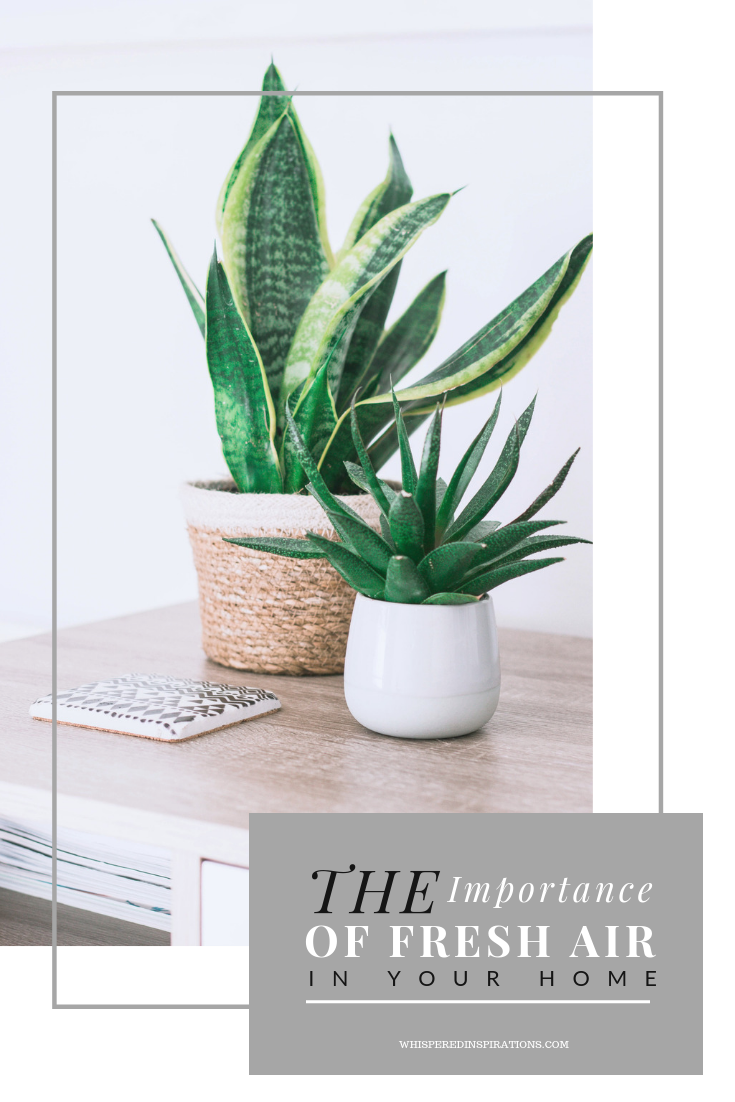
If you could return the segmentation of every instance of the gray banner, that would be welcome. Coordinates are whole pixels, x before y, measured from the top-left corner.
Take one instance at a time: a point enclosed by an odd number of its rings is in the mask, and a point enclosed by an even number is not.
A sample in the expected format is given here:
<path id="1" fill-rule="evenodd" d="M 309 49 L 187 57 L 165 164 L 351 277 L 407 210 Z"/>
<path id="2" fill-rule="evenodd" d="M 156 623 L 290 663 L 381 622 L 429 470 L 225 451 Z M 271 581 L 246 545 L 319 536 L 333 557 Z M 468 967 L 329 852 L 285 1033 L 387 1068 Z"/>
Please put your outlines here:
<path id="1" fill-rule="evenodd" d="M 696 815 L 260 815 L 251 815 L 250 1069 L 252 1074 L 617 1074 L 701 1074 L 701 1059 L 702 818 Z"/>

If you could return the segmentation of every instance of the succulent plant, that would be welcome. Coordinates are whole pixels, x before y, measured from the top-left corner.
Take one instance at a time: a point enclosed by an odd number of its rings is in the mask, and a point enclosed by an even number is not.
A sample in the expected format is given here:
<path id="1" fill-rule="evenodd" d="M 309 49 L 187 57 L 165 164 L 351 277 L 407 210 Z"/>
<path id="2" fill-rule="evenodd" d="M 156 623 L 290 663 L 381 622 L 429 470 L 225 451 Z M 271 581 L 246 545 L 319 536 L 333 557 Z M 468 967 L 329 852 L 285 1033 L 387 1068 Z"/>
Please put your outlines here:
<path id="1" fill-rule="evenodd" d="M 416 470 L 402 413 L 396 395 L 392 392 L 402 468 L 402 487 L 398 492 L 378 476 L 361 435 L 354 397 L 350 413 L 352 439 L 360 463 L 344 462 L 350 480 L 371 494 L 380 509 L 381 535 L 330 492 L 299 431 L 295 418 L 287 410 L 287 421 L 294 448 L 311 480 L 307 488 L 323 508 L 340 539 L 334 541 L 309 531 L 305 540 L 271 537 L 225 538 L 228 543 L 293 558 L 326 558 L 352 588 L 370 598 L 401 603 L 457 605 L 477 601 L 487 592 L 510 580 L 564 560 L 560 557 L 529 558 L 538 553 L 590 540 L 540 533 L 565 521 L 531 519 L 553 498 L 565 481 L 579 449 L 567 461 L 549 485 L 519 517 L 504 525 L 486 518 L 510 485 L 518 467 L 520 450 L 532 419 L 535 398 L 516 422 L 490 474 L 463 509 L 461 504 L 498 421 L 502 392 L 489 419 L 468 448 L 447 485 L 438 475 L 443 405 L 437 405 L 425 439 L 420 469 Z"/>
<path id="2" fill-rule="evenodd" d="M 448 191 L 411 203 L 412 187 L 391 134 L 387 177 L 362 202 L 337 256 L 333 258 L 326 231 L 324 187 L 319 166 L 279 72 L 271 62 L 263 82 L 263 93 L 249 138 L 225 179 L 217 204 L 222 263 L 214 250 L 204 295 L 196 288 L 163 229 L 154 221 L 181 282 L 203 336 L 224 456 L 240 492 L 299 492 L 311 476 L 285 425 L 292 415 L 306 447 L 331 492 L 344 492 L 349 485 L 344 463 L 357 461 L 350 421 L 355 415 L 374 467 L 379 470 L 399 446 L 391 389 L 424 357 L 437 331 L 445 295 L 445 271 L 434 277 L 390 329 L 384 328 L 404 255 L 425 229 L 438 219 L 452 197 Z M 557 261 L 524 292 L 436 368 L 398 394 L 410 434 L 429 416 L 438 397 L 453 406 L 500 387 L 523 367 L 547 337 L 560 309 L 577 285 L 593 246 L 589 235 Z"/>

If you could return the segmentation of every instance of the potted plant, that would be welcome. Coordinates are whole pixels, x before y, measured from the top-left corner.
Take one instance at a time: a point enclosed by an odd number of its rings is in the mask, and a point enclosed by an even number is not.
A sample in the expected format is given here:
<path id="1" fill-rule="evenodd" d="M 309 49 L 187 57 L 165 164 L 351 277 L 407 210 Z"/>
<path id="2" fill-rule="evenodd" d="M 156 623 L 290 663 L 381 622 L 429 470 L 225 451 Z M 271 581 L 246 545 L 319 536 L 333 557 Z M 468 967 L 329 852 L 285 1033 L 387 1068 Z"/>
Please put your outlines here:
<path id="1" fill-rule="evenodd" d="M 387 177 L 363 201 L 335 258 L 326 233 L 324 187 L 319 167 L 279 72 L 270 64 L 250 136 L 225 179 L 216 207 L 221 259 L 214 252 L 203 296 L 187 273 L 165 231 L 154 222 L 179 277 L 204 340 L 214 394 L 217 426 L 232 481 L 191 483 L 184 488 L 184 504 L 198 574 L 204 650 L 215 661 L 238 668 L 287 673 L 341 672 L 354 593 L 324 560 L 285 560 L 277 568 L 261 555 L 223 542 L 223 535 L 304 537 L 307 528 L 327 538 L 335 533 L 330 522 L 304 490 L 308 477 L 302 454 L 310 455 L 326 487 L 343 505 L 377 528 L 380 516 L 372 496 L 356 493 L 344 466 L 357 459 L 349 418 L 354 415 L 377 471 L 400 446 L 391 391 L 424 356 L 436 333 L 444 301 L 446 272 L 435 276 L 391 328 L 384 329 L 403 257 L 425 229 L 437 220 L 452 197 L 447 191 L 412 203 L 412 187 L 391 134 Z M 443 362 L 417 382 L 396 392 L 408 435 L 428 418 L 438 398 L 453 406 L 496 389 L 522 369 L 548 335 L 560 309 L 578 283 L 593 245 L 589 236 L 552 265 L 537 281 Z M 291 416 L 307 451 L 303 454 L 285 428 Z"/>
<path id="2" fill-rule="evenodd" d="M 309 530 L 305 539 L 231 538 L 227 542 L 256 551 L 297 559 L 326 559 L 357 594 L 349 635 L 345 667 L 345 697 L 352 715 L 368 728 L 383 734 L 417 738 L 451 737 L 472 732 L 492 717 L 499 699 L 500 673 L 497 638 L 491 590 L 513 579 L 563 561 L 559 556 L 536 558 L 531 556 L 588 540 L 543 531 L 565 522 L 533 519 L 561 488 L 578 452 L 574 452 L 549 485 L 524 512 L 506 524 L 486 519 L 512 482 L 533 413 L 535 398 L 517 421 L 489 475 L 464 507 L 462 502 L 494 430 L 500 409 L 502 392 L 489 419 L 468 448 L 447 485 L 438 475 L 442 406 L 437 406 L 427 433 L 419 471 L 414 465 L 405 422 L 396 395 L 392 394 L 401 457 L 402 487 L 397 491 L 378 477 L 361 434 L 354 399 L 350 410 L 351 433 L 359 464 L 345 463 L 351 481 L 370 494 L 379 512 L 380 534 L 330 492 L 289 410 L 286 418 L 293 444 L 309 479 L 308 491 L 324 510 L 340 540 L 332 540 Z"/>

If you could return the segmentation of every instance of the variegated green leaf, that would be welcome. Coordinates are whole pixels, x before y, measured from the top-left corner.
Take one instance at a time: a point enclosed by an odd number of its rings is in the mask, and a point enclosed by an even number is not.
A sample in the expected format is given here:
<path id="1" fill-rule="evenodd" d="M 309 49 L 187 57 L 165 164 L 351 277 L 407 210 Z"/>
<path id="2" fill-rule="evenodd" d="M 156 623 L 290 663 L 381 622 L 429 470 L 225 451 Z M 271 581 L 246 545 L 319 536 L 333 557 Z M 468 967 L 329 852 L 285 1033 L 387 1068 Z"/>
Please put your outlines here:
<path id="1" fill-rule="evenodd" d="M 313 495 L 325 511 L 332 510 L 340 514 L 358 517 L 354 511 L 336 498 L 327 487 L 314 459 L 301 436 L 291 410 L 287 408 L 287 420 L 288 430 L 301 465 L 310 481 L 306 488 Z"/>
<path id="2" fill-rule="evenodd" d="M 426 582 L 411 559 L 402 555 L 396 555 L 391 558 L 388 567 L 385 583 L 384 600 L 391 602 L 416 604 L 421 603 L 431 594 Z"/>
<path id="3" fill-rule="evenodd" d="M 306 393 L 301 396 L 294 413 L 294 421 L 303 439 L 312 455 L 320 455 L 331 436 L 337 421 L 336 412 L 328 384 L 328 361 L 323 366 Z M 291 433 L 286 433 L 283 440 L 282 459 L 284 474 L 284 493 L 296 493 L 306 484 L 308 478 L 295 447 Z"/>
<path id="4" fill-rule="evenodd" d="M 415 384 L 398 393 L 400 401 L 425 401 L 452 391 L 446 404 L 458 404 L 468 392 L 460 391 L 459 387 L 474 386 L 481 377 L 487 377 L 475 393 L 480 394 L 496 388 L 519 371 L 542 343 L 561 307 L 577 285 L 584 263 L 579 266 L 579 257 L 584 253 L 585 262 L 591 248 L 591 238 L 587 238 L 559 260 L 533 284 L 438 367 Z M 376 404 L 387 401 L 389 396 L 379 394 L 365 401 Z M 574 256 L 574 273 L 568 283 L 563 280 Z M 511 365 L 509 358 L 517 349 L 519 353 Z M 540 324 L 548 313 L 548 326 Z M 521 351 L 520 346 L 525 340 L 527 345 Z"/>
<path id="5" fill-rule="evenodd" d="M 336 258 L 338 263 L 365 234 L 370 229 L 388 213 L 410 202 L 413 192 L 412 184 L 407 174 L 392 132 L 389 137 L 389 167 L 385 178 L 365 199 L 358 210 L 349 228 L 344 242 Z"/>
<path id="6" fill-rule="evenodd" d="M 222 235 L 224 264 L 238 304 L 261 354 L 271 392 L 276 402 L 290 345 L 308 303 L 329 271 L 321 241 L 305 157 L 291 114 L 287 111 L 268 129 L 244 162 L 230 190 L 223 218 Z"/>
<path id="7" fill-rule="evenodd" d="M 262 96 L 259 102 L 258 110 L 249 136 L 245 146 L 228 172 L 217 200 L 216 213 L 217 232 L 221 232 L 224 212 L 231 189 L 245 160 L 267 131 L 286 109 L 290 101 L 290 97 L 286 91 L 281 75 L 272 61 L 263 78 L 262 91 L 270 93 L 284 92 L 284 95 L 272 94 Z"/>
<path id="8" fill-rule="evenodd" d="M 275 417 L 262 363 L 252 338 L 234 303 L 223 267 L 219 264 L 215 253 L 212 258 L 206 289 L 206 349 L 208 366 L 214 389 L 217 426 L 227 464 L 240 491 L 254 493 L 280 493 L 283 486 L 274 442 Z"/>
<path id="9" fill-rule="evenodd" d="M 293 539 L 278 537 L 223 537 L 224 541 L 250 549 L 298 559 L 310 559 L 325 558 L 324 553 L 315 547 L 306 539 Z"/>
<path id="10" fill-rule="evenodd" d="M 205 336 L 205 305 L 203 297 L 184 267 L 169 238 L 155 219 L 151 220 L 162 241 L 181 283 L 202 335 Z"/>
<path id="11" fill-rule="evenodd" d="M 419 363 L 428 350 L 438 330 L 446 295 L 446 271 L 434 277 L 418 295 L 404 313 L 383 336 L 370 365 L 370 374 L 379 374 L 379 391 L 386 392 L 397 385 L 402 378 Z"/>
<path id="12" fill-rule="evenodd" d="M 401 207 L 386 215 L 355 244 L 322 284 L 311 300 L 299 324 L 287 359 L 280 401 L 281 416 L 285 416 L 285 406 L 289 395 L 303 379 L 313 378 L 336 344 L 353 330 L 366 296 L 372 292 L 428 226 L 438 219 L 451 197 L 447 194 L 441 194 Z M 338 392 L 346 348 L 344 343 L 338 355 L 334 355 L 330 368 L 330 387 L 333 394 Z"/>
<path id="13" fill-rule="evenodd" d="M 456 388 L 447 399 L 447 406 L 454 406 L 483 395 L 503 385 L 519 373 L 545 342 L 549 335 L 563 305 L 568 301 L 580 280 L 591 254 L 593 240 L 590 234 L 572 250 L 567 270 L 546 311 L 523 340 L 505 358 L 494 365 L 490 370 L 480 374 L 469 382 Z"/>

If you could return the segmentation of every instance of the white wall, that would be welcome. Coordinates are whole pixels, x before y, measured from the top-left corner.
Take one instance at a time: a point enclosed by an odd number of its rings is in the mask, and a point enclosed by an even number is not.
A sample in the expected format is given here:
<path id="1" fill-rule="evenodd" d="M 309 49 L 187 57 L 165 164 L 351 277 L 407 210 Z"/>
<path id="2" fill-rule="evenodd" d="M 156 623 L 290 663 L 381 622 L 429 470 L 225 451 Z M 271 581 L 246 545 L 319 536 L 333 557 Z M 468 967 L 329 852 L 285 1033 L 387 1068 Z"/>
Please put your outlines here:
<path id="1" fill-rule="evenodd" d="M 214 235 L 212 209 L 222 177 L 245 137 L 255 102 L 241 98 L 64 98 L 59 102 L 59 621 L 79 622 L 193 598 L 195 579 L 176 493 L 181 480 L 223 470 L 201 340 L 149 219 L 153 214 L 167 227 L 195 277 L 202 282 Z M 0 581 L 0 617 L 39 624 L 48 608 L 49 152 L 50 88 L 256 88 L 272 49 L 288 81 L 302 88 L 582 88 L 591 86 L 591 42 L 580 4 L 570 6 L 568 27 L 513 33 L 488 26 L 493 5 L 471 5 L 474 25 L 460 4 L 455 33 L 437 34 L 437 8 L 418 33 L 375 21 L 367 37 L 345 24 L 330 28 L 342 38 L 279 41 L 264 25 L 257 28 L 266 43 L 195 42 L 185 24 L 176 43 L 129 45 L 131 26 L 108 26 L 108 45 L 80 48 L 62 37 L 61 45 L 10 50 L 4 56 L 4 94 L 10 102 L 3 142 L 15 152 L 3 206 L 18 213 L 5 228 L 2 267 L 4 407 L 2 509 L 9 531 Z M 394 311 L 399 312 L 434 273 L 448 266 L 448 297 L 442 329 L 419 373 L 435 365 L 591 228 L 591 107 L 586 98 L 329 98 L 300 98 L 298 109 L 325 171 L 331 241 L 337 246 L 360 199 L 384 174 L 388 126 L 393 126 L 418 195 L 469 184 L 406 259 Z M 518 477 L 497 515 L 507 520 L 531 500 L 579 443 L 584 449 L 558 502 L 573 534 L 591 536 L 591 277 L 589 273 L 540 354 L 506 390 L 503 430 L 539 388 L 537 411 Z M 565 563 L 497 591 L 498 617 L 504 624 L 579 634 L 591 634 L 591 553 L 573 546 Z M 447 413 L 443 462 L 445 475 L 489 412 L 492 396 Z M 16 42 L 29 30 L 15 25 Z"/>

